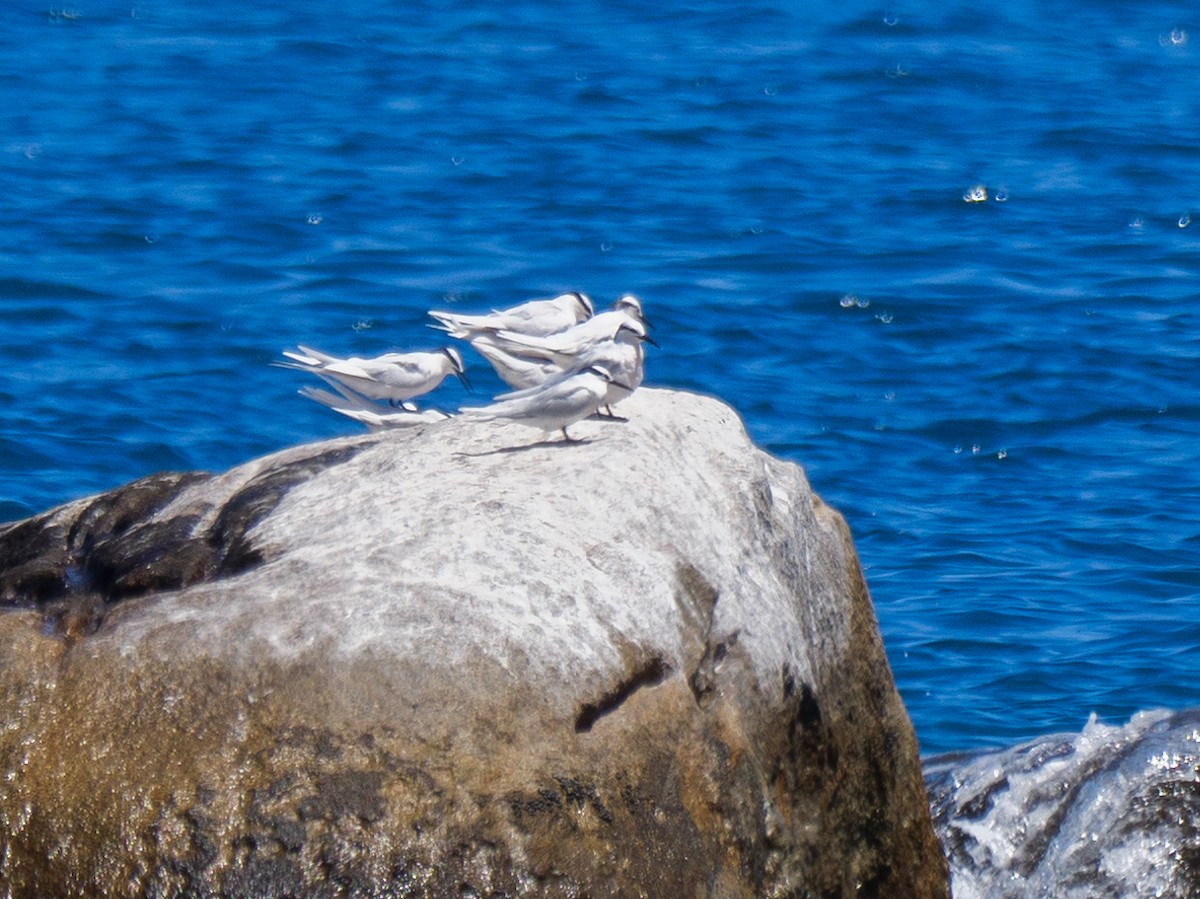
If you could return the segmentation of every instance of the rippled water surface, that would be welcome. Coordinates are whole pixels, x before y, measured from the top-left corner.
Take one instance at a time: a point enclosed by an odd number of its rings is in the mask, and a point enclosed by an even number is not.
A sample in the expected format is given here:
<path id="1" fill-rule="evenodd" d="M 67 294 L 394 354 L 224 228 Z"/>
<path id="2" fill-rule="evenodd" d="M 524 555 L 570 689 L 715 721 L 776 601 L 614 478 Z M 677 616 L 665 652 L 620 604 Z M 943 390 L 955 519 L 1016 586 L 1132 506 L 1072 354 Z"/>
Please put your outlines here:
<path id="1" fill-rule="evenodd" d="M 299 378 L 267 364 L 297 340 L 345 353 L 434 345 L 424 312 L 433 306 L 477 310 L 576 287 L 605 304 L 627 289 L 642 296 L 662 347 L 650 357 L 648 382 L 713 392 L 737 406 L 756 441 L 797 463 L 853 526 L 901 691 L 927 751 L 1006 743 L 1158 706 L 1195 706 L 1200 669 L 1200 187 L 1200 25 L 1168 3 L 1013 2 L 988 11 L 969 4 L 684 4 L 653 12 L 645 4 L 451 3 L 248 4 L 100 0 L 10 11 L 0 35 L 0 322 L 0 521 L 163 469 L 220 469 L 277 448 L 357 429 L 294 394 Z M 481 392 L 499 384 L 472 358 Z M 452 385 L 440 396 L 452 408 L 463 398 Z"/>

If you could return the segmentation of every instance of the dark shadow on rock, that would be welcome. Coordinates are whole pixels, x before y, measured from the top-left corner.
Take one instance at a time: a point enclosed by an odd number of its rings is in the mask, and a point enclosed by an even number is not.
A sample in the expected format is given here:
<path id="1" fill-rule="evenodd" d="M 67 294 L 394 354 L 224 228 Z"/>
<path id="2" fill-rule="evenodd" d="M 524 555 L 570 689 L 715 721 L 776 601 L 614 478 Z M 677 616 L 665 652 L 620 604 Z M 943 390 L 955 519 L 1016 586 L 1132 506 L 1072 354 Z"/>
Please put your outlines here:
<path id="1" fill-rule="evenodd" d="M 322 470 L 350 460 L 365 444 L 337 448 L 267 470 L 229 497 L 211 525 L 204 527 L 198 510 L 188 509 L 175 516 L 159 519 L 154 516 L 187 490 L 213 478 L 209 473 L 159 473 L 97 496 L 64 521 L 53 512 L 0 529 L 0 608 L 38 608 L 45 614 L 47 629 L 72 641 L 97 630 L 111 605 L 133 597 L 232 576 L 268 561 L 260 548 L 253 546 L 247 535 L 257 523 L 267 516 L 290 490 Z"/>
<path id="2" fill-rule="evenodd" d="M 478 458 L 497 455 L 520 453 L 539 448 L 559 448 L 586 445 L 593 442 L 593 438 L 573 438 L 569 440 L 545 440 L 533 443 L 500 448 L 478 453 L 457 452 L 452 455 L 457 457 Z"/>

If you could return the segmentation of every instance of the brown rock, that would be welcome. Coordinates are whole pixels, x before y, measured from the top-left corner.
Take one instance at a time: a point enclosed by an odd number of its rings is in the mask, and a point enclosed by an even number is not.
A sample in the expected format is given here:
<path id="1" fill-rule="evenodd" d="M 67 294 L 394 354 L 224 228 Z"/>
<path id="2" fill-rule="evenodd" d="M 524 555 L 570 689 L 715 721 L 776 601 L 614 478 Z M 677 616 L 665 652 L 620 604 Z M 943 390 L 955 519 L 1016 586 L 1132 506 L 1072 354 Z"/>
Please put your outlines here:
<path id="1" fill-rule="evenodd" d="M 946 866 L 930 824 L 914 735 L 891 678 L 868 595 L 844 520 L 812 494 L 800 469 L 754 449 L 730 408 L 693 394 L 641 389 L 621 407 L 632 421 L 575 425 L 586 443 L 529 445 L 529 431 L 455 421 L 292 449 L 216 476 L 158 476 L 0 529 L 0 797 L 0 878 L 10 895 L 239 896 L 948 897 Z"/>

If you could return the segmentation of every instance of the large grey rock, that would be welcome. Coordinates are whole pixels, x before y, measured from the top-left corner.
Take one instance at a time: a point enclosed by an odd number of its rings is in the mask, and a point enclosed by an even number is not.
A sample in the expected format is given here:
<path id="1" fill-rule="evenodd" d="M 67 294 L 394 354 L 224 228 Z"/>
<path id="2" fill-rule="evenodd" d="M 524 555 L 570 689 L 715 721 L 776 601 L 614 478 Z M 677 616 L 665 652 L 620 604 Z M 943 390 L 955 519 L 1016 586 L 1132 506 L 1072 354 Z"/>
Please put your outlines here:
<path id="1" fill-rule="evenodd" d="M 845 522 L 812 493 L 800 469 L 755 450 L 729 407 L 692 394 L 642 389 L 621 407 L 629 423 L 587 421 L 572 428 L 586 443 L 530 445 L 537 435 L 519 428 L 457 421 L 294 448 L 218 475 L 160 475 L 0 530 L 0 753 L 0 876 L 9 896 L 83 895 L 360 896 L 947 896 L 947 870 L 930 823 L 913 732 L 893 684 L 867 591 Z"/>

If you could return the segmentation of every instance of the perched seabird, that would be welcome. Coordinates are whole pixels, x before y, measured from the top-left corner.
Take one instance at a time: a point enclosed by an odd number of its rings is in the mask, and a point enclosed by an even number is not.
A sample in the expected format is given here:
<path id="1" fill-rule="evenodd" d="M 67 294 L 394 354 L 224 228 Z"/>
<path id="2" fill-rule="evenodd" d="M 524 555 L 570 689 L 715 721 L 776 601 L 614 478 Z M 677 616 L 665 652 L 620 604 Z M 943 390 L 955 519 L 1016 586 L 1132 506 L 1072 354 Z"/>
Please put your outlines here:
<path id="1" fill-rule="evenodd" d="M 605 413 L 609 418 L 624 420 L 613 412 L 612 407 L 625 399 L 643 383 L 645 352 L 642 339 L 624 340 L 619 338 L 613 341 L 601 344 L 582 354 L 589 364 L 600 364 L 614 376 L 608 386 L 605 399 Z"/>
<path id="2" fill-rule="evenodd" d="M 615 383 L 613 374 L 602 365 L 591 365 L 584 370 L 540 386 L 499 396 L 494 403 L 485 407 L 460 409 L 462 418 L 479 421 L 507 420 L 541 430 L 547 434 L 560 429 L 566 442 L 576 442 L 567 431 L 568 426 L 594 414 L 605 401 L 610 383 Z"/>
<path id="3" fill-rule="evenodd" d="M 611 338 L 590 337 L 576 341 L 564 339 L 570 332 L 545 338 L 525 337 L 504 340 L 497 336 L 481 336 L 472 341 L 472 347 L 489 361 L 505 383 L 516 389 L 526 389 L 560 379 L 594 364 L 601 364 L 613 375 L 614 381 L 609 387 L 605 403 L 607 416 L 617 418 L 611 407 L 626 398 L 632 389 L 636 389 L 643 382 L 645 352 L 642 344 L 649 339 L 641 325 L 631 319 L 620 323 Z"/>
<path id="4" fill-rule="evenodd" d="M 336 393 L 318 388 L 305 386 L 298 391 L 300 395 L 313 400 L 365 425 L 371 430 L 379 430 L 423 424 L 445 420 L 452 417 L 447 413 L 432 409 L 421 411 L 402 409 L 385 411 L 385 407 L 380 406 L 362 397 L 357 397 L 347 392 Z"/>
<path id="5" fill-rule="evenodd" d="M 625 293 L 613 304 L 613 310 L 623 312 L 638 321 L 648 329 L 650 328 L 650 324 L 644 313 L 643 306 L 639 298 L 631 293 Z"/>
<path id="6" fill-rule="evenodd" d="M 566 373 L 562 367 L 553 361 L 544 358 L 526 355 L 519 352 L 519 348 L 497 339 L 495 335 L 483 334 L 471 339 L 471 346 L 490 363 L 500 378 L 511 388 L 518 390 L 535 387 L 560 377 Z"/>
<path id="7" fill-rule="evenodd" d="M 373 358 L 350 357 L 341 359 L 302 345 L 295 351 L 284 351 L 283 355 L 292 361 L 273 363 L 281 367 L 310 372 L 320 377 L 344 394 L 346 389 L 369 400 L 384 401 L 397 405 L 437 388 L 448 374 L 454 374 L 470 389 L 461 356 L 456 349 L 448 347 L 432 352 L 389 353 Z"/>
<path id="8" fill-rule="evenodd" d="M 468 315 L 439 311 L 429 313 L 439 324 L 435 326 L 455 337 L 469 340 L 479 335 L 504 330 L 537 336 L 552 334 L 589 319 L 595 311 L 589 296 L 576 291 L 569 291 L 551 299 L 533 300 L 510 308 L 481 315 Z"/>
<path id="9" fill-rule="evenodd" d="M 624 340 L 657 344 L 649 335 L 645 325 L 624 312 L 612 311 L 600 314 L 563 332 L 545 336 L 527 335 L 509 331 L 499 331 L 494 337 L 495 342 L 512 353 L 544 359 L 555 362 L 566 371 L 581 367 L 576 361 L 588 350 L 607 341 Z"/>
<path id="10" fill-rule="evenodd" d="M 501 346 L 488 346 L 477 340 L 471 344 L 491 362 L 503 379 L 512 386 L 524 386 L 541 378 L 544 383 L 594 365 L 602 365 L 613 377 L 604 403 L 608 417 L 617 418 L 611 407 L 624 399 L 643 382 L 644 374 L 644 343 L 649 342 L 657 346 L 641 323 L 620 312 L 604 313 L 561 334 L 541 338 L 502 332 L 497 337 Z M 520 374 L 520 384 L 514 374 Z"/>

